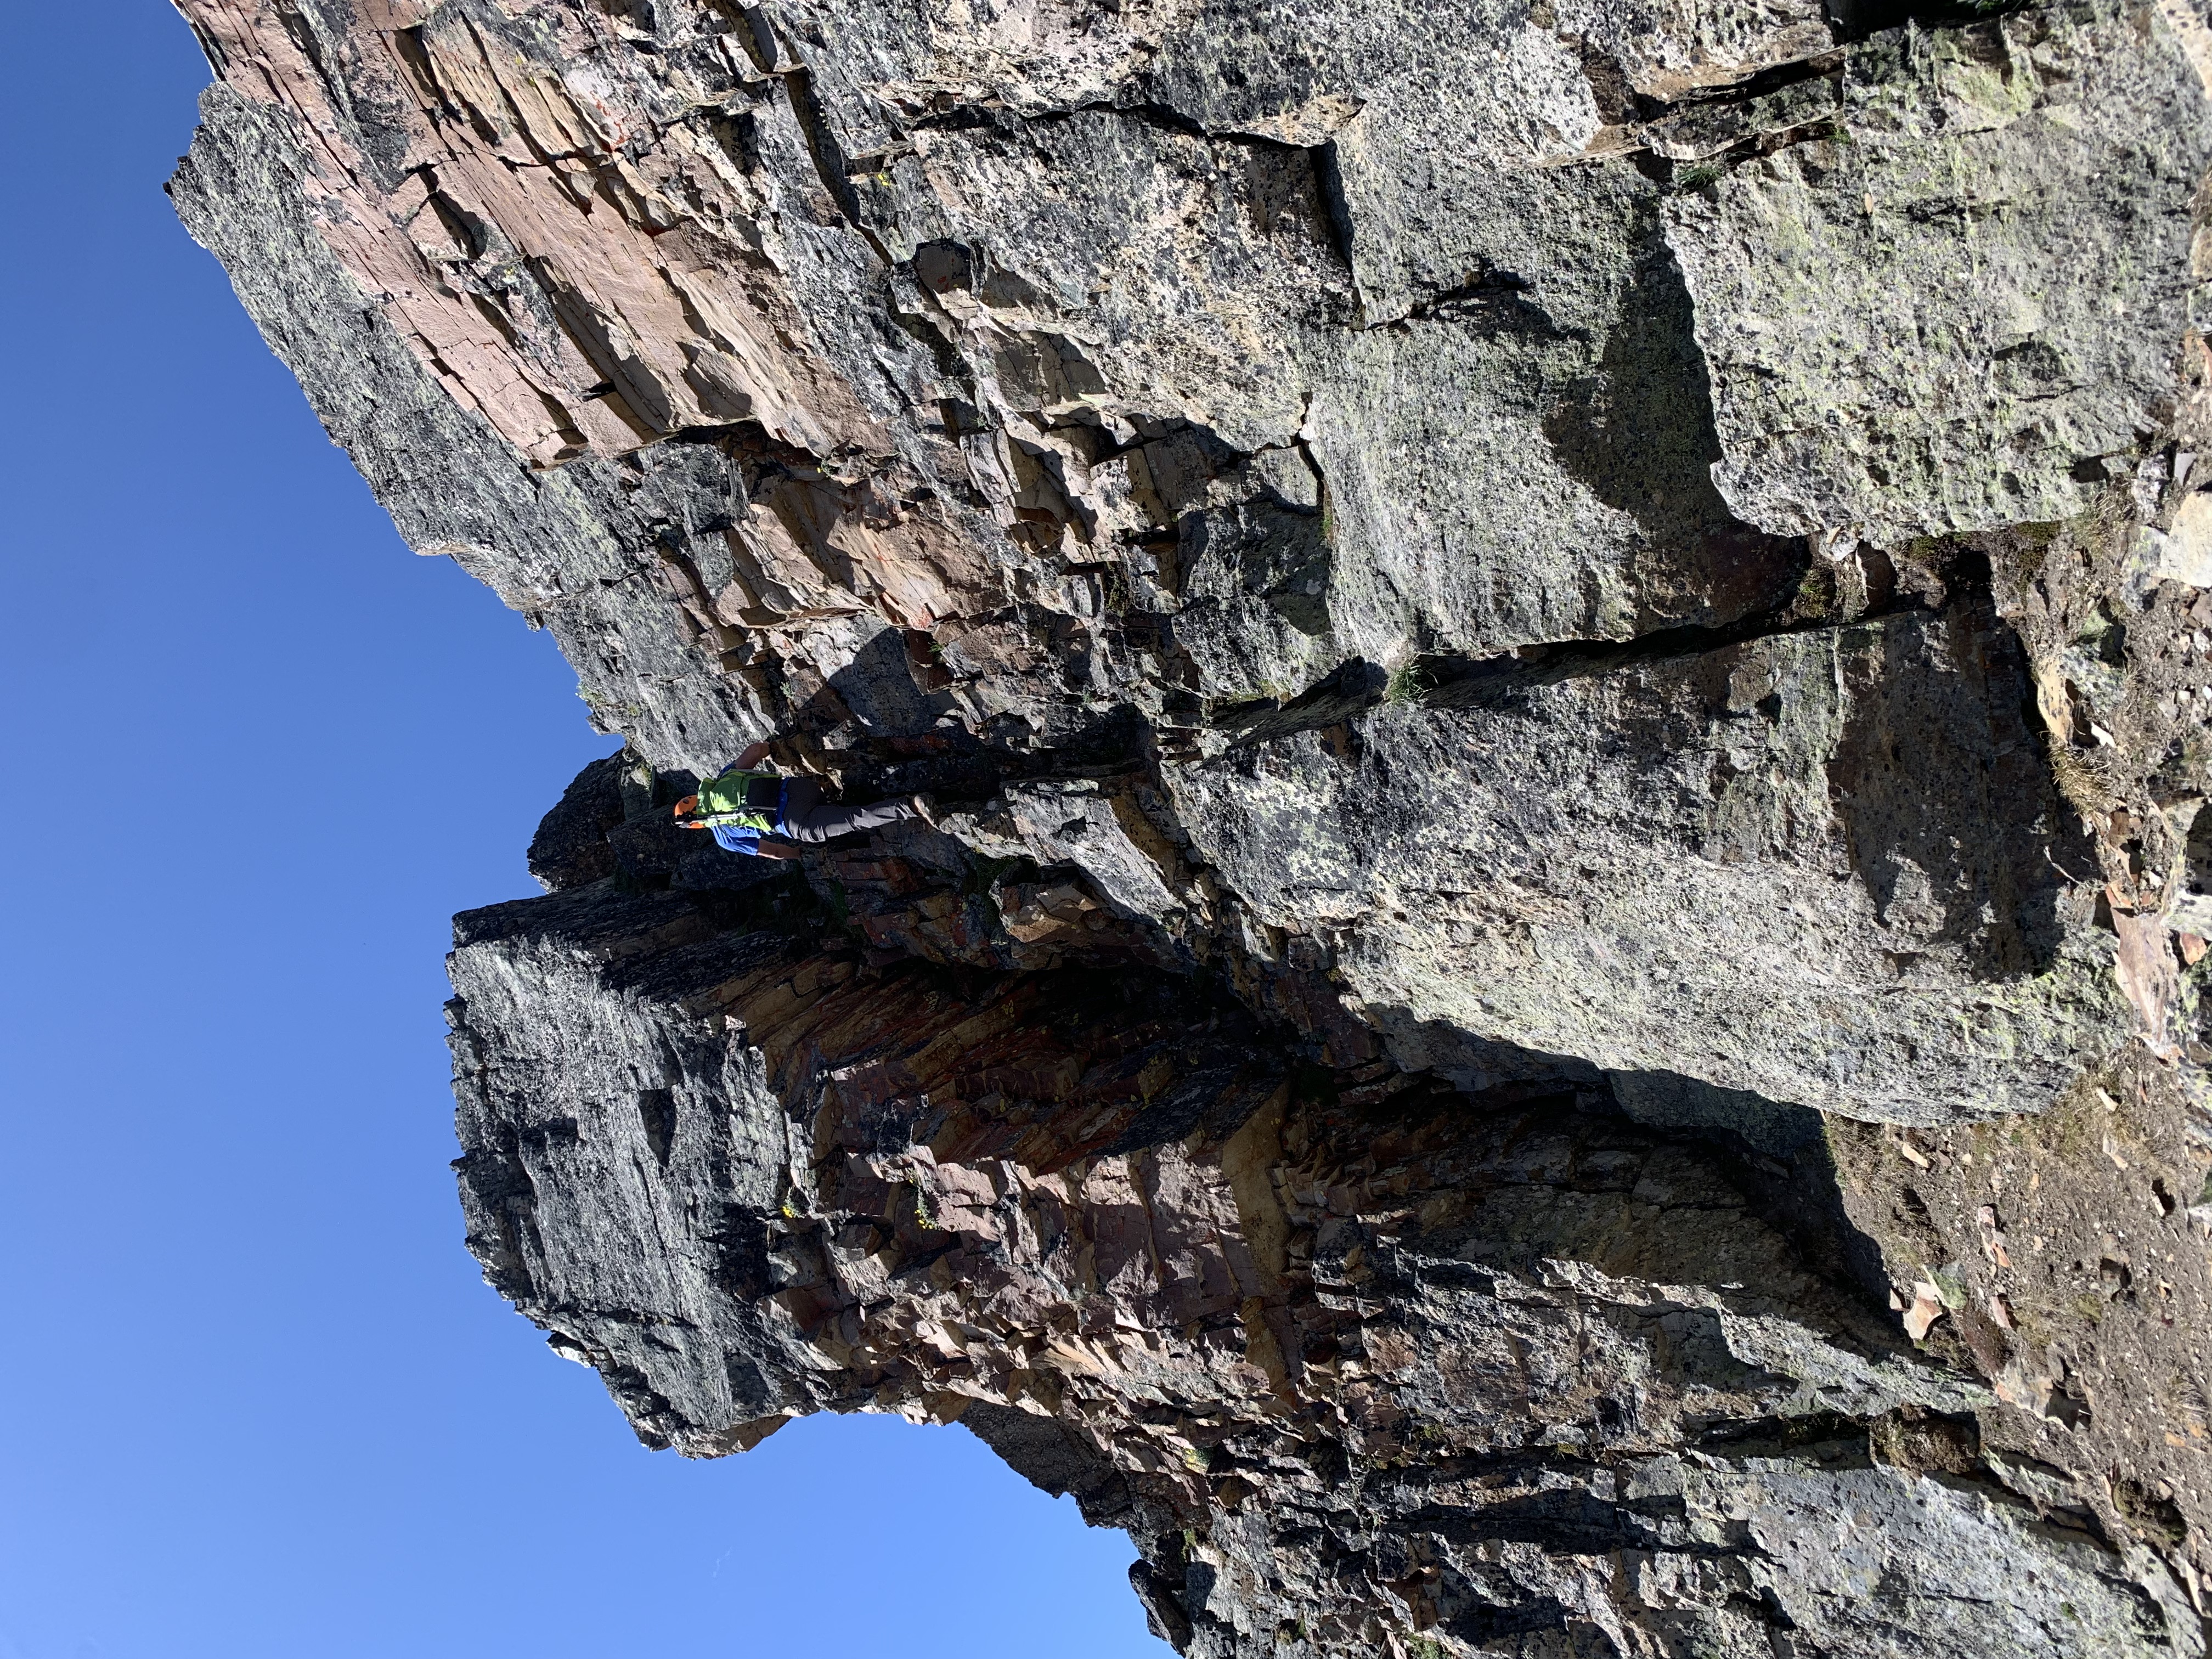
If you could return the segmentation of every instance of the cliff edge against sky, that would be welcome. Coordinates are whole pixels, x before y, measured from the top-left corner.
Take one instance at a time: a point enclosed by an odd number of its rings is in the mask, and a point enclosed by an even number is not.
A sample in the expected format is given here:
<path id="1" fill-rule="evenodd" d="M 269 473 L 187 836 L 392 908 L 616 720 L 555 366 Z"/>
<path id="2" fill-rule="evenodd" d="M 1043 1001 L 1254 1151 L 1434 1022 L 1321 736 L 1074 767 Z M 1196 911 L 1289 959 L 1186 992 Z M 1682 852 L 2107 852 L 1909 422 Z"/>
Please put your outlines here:
<path id="1" fill-rule="evenodd" d="M 2190 0 L 1971 9 L 1377 0 L 180 0 L 218 76 L 172 195 L 413 547 L 454 558 L 562 645 L 598 725 L 628 744 L 576 779 L 531 848 L 546 896 L 459 917 L 452 968 L 463 1207 L 489 1280 L 607 1385 L 647 1443 L 716 1456 L 821 1408 L 958 1422 L 1142 1551 L 1132 1577 L 1159 1633 L 1194 1656 L 2203 1654 L 2212 1522 L 2212 1139 L 2200 997 L 2212 908 L 2212 502 L 2203 187 L 2212 158 L 2212 33 Z M 771 865 L 675 833 L 667 805 L 763 735 L 853 797 L 927 788 L 945 814 Z"/>

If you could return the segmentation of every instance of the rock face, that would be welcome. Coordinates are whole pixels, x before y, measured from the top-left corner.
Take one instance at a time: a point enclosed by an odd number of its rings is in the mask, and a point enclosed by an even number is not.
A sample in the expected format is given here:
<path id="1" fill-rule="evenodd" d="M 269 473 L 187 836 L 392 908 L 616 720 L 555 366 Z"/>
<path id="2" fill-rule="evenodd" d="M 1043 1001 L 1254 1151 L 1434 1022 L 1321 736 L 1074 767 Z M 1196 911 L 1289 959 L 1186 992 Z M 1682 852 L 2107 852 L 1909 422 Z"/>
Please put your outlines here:
<path id="1" fill-rule="evenodd" d="M 1816 1122 L 1777 1159 L 1639 1128 L 1605 1089 L 1523 1084 L 1469 1095 L 1390 1067 L 1298 1065 L 1239 1006 L 1158 972 L 1071 969 L 995 975 L 828 950 L 805 898 L 776 879 L 743 896 L 578 890 L 463 916 L 452 969 L 469 1237 L 495 1285 L 549 1328 L 556 1351 L 598 1366 L 647 1442 L 708 1456 L 748 1448 L 795 1413 L 870 1408 L 967 1423 L 1018 1468 L 1139 1540 L 1135 1583 L 1163 1633 L 1194 1655 L 1431 1650 L 1895 1653 L 2041 1654 L 2194 1650 L 2195 1615 L 2148 1550 L 2117 1553 L 2090 1536 L 2065 1476 L 2031 1454 L 1984 1447 L 1972 1413 L 1989 1395 L 1912 1346 L 1843 1275 L 1811 1270 L 1799 1248 L 1826 1170 Z"/>
<path id="2" fill-rule="evenodd" d="M 490 1280 L 607 1383 L 648 1443 L 720 1455 L 817 1408 L 956 1419 L 1141 1547 L 1136 1587 L 1165 1637 L 1199 1655 L 2201 1653 L 2212 1511 L 2206 1042 L 2198 987 L 2212 927 L 2212 594 L 2209 354 L 2193 326 L 2212 137 L 2212 33 L 2188 0 L 2039 5 L 1988 17 L 1875 8 L 1170 0 L 908 6 L 885 0 L 181 0 L 219 77 L 172 194 L 414 547 L 455 558 L 561 642 L 598 726 L 628 745 L 580 775 L 529 849 L 547 896 L 460 917 L 452 966 L 464 1206 Z M 769 734 L 781 762 L 856 796 L 929 788 L 940 815 L 776 866 L 675 832 L 666 805 Z"/>

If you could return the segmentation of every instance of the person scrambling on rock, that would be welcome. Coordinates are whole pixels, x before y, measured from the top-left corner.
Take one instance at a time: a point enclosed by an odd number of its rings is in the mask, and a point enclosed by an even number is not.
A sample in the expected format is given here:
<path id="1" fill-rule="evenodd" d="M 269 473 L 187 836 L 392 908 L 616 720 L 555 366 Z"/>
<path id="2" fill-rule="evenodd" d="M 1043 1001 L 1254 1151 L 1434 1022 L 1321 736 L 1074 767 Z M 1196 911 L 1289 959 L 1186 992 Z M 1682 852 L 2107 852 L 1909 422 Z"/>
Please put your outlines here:
<path id="1" fill-rule="evenodd" d="M 925 794 L 895 797 L 862 806 L 828 803 L 818 780 L 756 769 L 769 751 L 765 739 L 747 746 L 726 769 L 674 805 L 673 813 L 682 829 L 709 831 L 718 845 L 729 851 L 777 860 L 800 857 L 798 847 L 762 838 L 774 836 L 811 844 L 915 818 L 933 824 L 931 798 Z"/>

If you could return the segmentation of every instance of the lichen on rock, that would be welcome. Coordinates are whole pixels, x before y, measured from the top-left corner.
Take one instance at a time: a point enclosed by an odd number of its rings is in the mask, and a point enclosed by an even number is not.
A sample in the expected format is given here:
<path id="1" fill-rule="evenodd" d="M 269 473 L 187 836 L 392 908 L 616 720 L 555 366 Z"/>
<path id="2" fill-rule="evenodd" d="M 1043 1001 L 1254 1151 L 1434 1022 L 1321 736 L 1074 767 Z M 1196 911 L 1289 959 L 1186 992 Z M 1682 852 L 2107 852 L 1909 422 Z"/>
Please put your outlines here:
<path id="1" fill-rule="evenodd" d="M 959 1422 L 1141 1548 L 1133 1580 L 1161 1634 L 1194 1655 L 2201 1653 L 2212 1511 L 2205 973 L 2212 932 L 2210 473 L 2212 362 L 2197 330 L 2212 33 L 2185 0 L 1933 9 L 1163 0 L 908 8 L 879 0 L 181 0 L 218 76 L 172 196 L 414 548 L 454 558 L 562 645 L 597 727 L 627 739 L 553 808 L 529 854 L 547 896 L 459 917 L 451 969 L 464 1209 L 489 1280 L 606 1383 L 647 1443 L 717 1456 L 823 1408 Z M 756 738 L 852 795 L 929 789 L 938 816 L 771 866 L 674 831 L 667 805 Z"/>

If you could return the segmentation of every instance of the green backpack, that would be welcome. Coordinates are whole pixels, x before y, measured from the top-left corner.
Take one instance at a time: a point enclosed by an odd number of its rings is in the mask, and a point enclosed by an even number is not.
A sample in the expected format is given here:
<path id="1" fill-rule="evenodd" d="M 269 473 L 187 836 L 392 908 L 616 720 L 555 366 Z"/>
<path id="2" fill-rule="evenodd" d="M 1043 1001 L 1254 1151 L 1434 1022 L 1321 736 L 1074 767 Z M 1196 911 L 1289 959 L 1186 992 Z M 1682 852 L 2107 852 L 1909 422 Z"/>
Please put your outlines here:
<path id="1" fill-rule="evenodd" d="M 732 768 L 699 787 L 692 820 L 710 825 L 730 824 L 768 833 L 775 832 L 781 804 L 783 780 L 775 773 L 739 771 Z"/>

